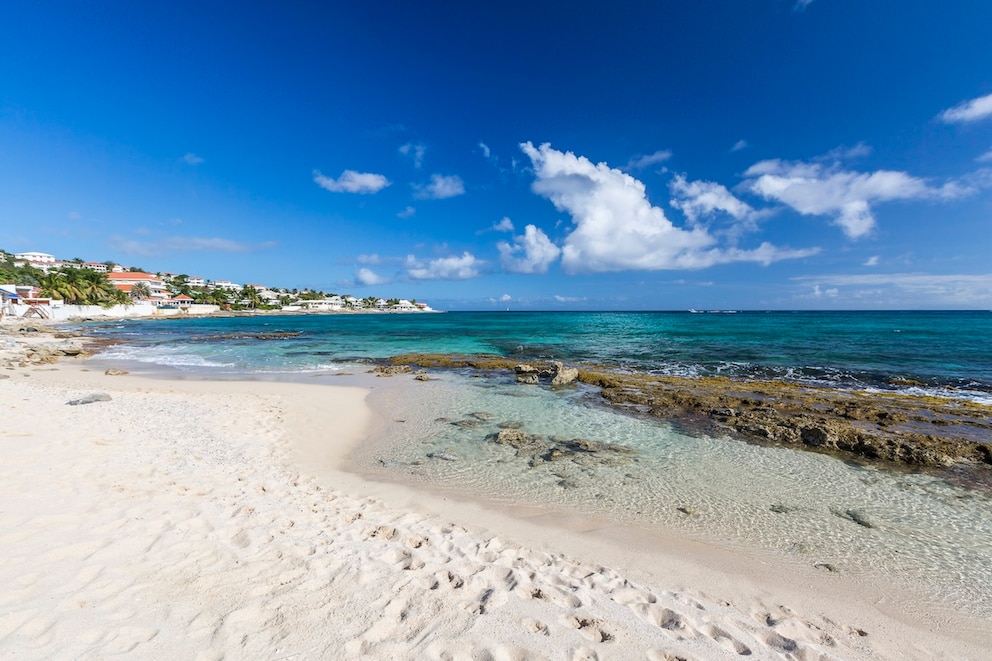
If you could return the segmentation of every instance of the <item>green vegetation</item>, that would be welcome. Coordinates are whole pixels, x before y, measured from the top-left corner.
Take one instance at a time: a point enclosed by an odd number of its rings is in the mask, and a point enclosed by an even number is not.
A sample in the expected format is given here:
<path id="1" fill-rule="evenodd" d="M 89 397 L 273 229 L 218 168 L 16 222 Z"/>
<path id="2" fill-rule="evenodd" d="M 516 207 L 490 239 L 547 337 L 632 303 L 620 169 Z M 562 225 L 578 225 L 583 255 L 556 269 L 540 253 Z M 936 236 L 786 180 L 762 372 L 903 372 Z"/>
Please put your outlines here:
<path id="1" fill-rule="evenodd" d="M 39 286 L 41 277 L 44 275 L 44 272 L 28 265 L 20 266 L 14 266 L 15 259 L 13 255 L 0 249 L 0 283 L 7 284 L 15 284 Z"/>
<path id="2" fill-rule="evenodd" d="M 105 274 L 89 269 L 67 269 L 42 273 L 39 284 L 42 296 L 63 300 L 70 305 L 98 305 L 115 304 L 120 300 L 119 291 L 110 282 Z"/>

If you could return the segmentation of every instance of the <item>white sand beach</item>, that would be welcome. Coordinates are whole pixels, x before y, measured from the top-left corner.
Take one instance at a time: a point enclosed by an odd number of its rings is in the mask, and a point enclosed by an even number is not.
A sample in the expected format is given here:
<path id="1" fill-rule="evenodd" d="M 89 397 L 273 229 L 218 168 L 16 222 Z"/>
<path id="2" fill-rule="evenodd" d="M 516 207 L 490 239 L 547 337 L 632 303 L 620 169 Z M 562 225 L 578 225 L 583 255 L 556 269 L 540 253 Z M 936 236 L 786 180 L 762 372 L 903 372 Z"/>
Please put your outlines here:
<path id="1" fill-rule="evenodd" d="M 364 388 L 256 381 L 185 381 L 107 374 L 76 361 L 0 369 L 5 421 L 0 429 L 0 656 L 6 659 L 337 659 L 715 659 L 748 656 L 763 659 L 981 659 L 992 655 L 992 626 L 925 605 L 912 595 L 872 592 L 841 575 L 779 567 L 741 552 L 529 508 L 509 511 L 364 479 L 339 468 L 349 448 L 361 441 L 370 416 Z M 87 404 L 67 405 L 96 392 L 110 397 Z"/>

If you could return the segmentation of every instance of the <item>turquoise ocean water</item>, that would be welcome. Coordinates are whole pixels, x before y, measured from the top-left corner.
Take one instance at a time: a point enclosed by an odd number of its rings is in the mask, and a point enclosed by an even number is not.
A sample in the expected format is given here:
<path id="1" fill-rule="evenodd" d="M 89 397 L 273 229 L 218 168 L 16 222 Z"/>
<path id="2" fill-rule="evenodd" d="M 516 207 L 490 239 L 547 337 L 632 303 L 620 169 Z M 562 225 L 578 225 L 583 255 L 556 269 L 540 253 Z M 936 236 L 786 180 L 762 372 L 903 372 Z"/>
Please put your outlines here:
<path id="1" fill-rule="evenodd" d="M 992 502 L 986 490 L 965 489 L 932 475 L 874 468 L 797 450 L 753 445 L 717 436 L 692 435 L 663 421 L 626 415 L 604 407 L 593 389 L 582 386 L 561 390 L 517 385 L 510 375 L 481 375 L 465 370 L 434 372 L 429 382 L 373 390 L 369 402 L 378 413 L 369 440 L 355 453 L 356 464 L 379 478 L 443 489 L 494 502 L 538 504 L 691 535 L 731 548 L 754 551 L 822 571 L 836 571 L 881 587 L 894 582 L 919 593 L 922 599 L 992 619 Z M 919 392 L 992 404 L 992 312 L 478 313 L 269 316 L 87 324 L 88 333 L 121 342 L 108 347 L 98 359 L 166 367 L 203 377 L 306 378 L 308 382 L 341 383 L 331 375 L 368 369 L 370 361 L 401 353 L 494 353 L 526 359 L 555 358 L 572 364 L 591 362 L 628 370 L 667 374 L 775 378 L 848 388 Z M 580 438 L 626 446 L 632 453 L 617 460 L 527 461 L 510 448 L 485 440 L 503 425 L 557 440 Z M 258 340 L 260 334 L 283 332 L 293 336 Z"/>

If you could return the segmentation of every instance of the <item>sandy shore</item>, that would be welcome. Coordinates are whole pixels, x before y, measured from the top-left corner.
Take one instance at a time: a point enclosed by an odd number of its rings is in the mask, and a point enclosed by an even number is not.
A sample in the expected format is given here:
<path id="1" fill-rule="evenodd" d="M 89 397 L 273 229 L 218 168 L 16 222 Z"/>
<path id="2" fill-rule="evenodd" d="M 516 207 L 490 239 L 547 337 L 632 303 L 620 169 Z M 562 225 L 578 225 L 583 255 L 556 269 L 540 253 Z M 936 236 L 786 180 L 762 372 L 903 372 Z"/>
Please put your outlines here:
<path id="1" fill-rule="evenodd" d="M 364 388 L 253 381 L 219 382 L 164 380 L 91 371 L 83 361 L 7 369 L 0 385 L 6 406 L 0 448 L 0 656 L 12 659 L 90 658 L 305 659 L 319 658 L 432 659 L 711 659 L 736 657 L 802 659 L 980 659 L 992 653 L 989 625 L 923 605 L 911 595 L 872 593 L 840 576 L 775 567 L 741 553 L 532 509 L 501 513 L 477 504 L 369 481 L 338 469 L 349 448 L 361 441 L 369 416 Z M 67 404 L 96 393 L 109 396 L 87 404 Z"/>

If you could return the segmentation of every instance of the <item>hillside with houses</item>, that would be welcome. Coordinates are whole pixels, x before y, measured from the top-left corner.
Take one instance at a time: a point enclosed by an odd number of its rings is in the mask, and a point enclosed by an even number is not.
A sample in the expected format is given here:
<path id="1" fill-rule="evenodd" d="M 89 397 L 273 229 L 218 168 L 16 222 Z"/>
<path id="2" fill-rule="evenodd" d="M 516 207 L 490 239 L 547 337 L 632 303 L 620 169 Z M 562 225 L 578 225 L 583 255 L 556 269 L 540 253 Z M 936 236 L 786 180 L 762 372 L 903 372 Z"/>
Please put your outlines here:
<path id="1" fill-rule="evenodd" d="M 63 319 L 78 317 L 125 317 L 168 316 L 230 312 L 434 312 L 426 303 L 398 298 L 358 297 L 309 289 L 276 288 L 257 283 L 241 284 L 222 279 L 210 280 L 197 276 L 165 272 L 151 273 L 134 266 L 127 267 L 111 262 L 96 262 L 80 259 L 62 260 L 50 254 L 38 252 L 9 253 L 0 249 L 0 317 Z"/>

